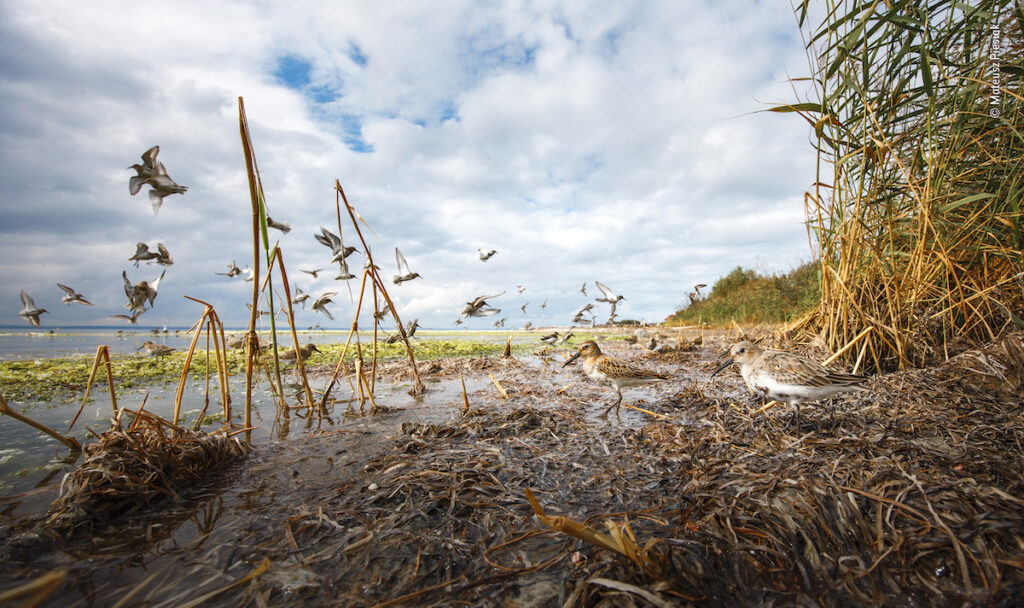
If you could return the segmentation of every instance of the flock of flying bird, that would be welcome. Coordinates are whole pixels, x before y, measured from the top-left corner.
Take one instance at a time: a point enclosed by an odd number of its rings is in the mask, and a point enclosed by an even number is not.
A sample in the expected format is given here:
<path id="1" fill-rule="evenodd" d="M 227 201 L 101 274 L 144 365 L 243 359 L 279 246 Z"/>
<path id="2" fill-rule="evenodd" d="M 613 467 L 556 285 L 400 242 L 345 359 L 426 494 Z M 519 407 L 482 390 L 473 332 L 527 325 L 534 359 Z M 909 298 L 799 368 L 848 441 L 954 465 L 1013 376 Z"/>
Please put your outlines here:
<path id="1" fill-rule="evenodd" d="M 128 277 L 127 270 L 122 272 L 124 291 L 128 301 L 125 306 L 131 314 L 115 314 L 110 317 L 125 320 L 134 326 L 141 315 L 152 309 L 167 268 L 175 263 L 164 243 L 158 243 L 154 249 L 144 242 L 139 242 L 133 255 L 127 259 L 137 268 L 142 262 L 164 266 L 164 271 L 152 281 L 143 280 L 133 283 Z M 175 194 L 184 194 L 189 189 L 173 180 L 162 162 L 158 160 L 159 146 L 152 146 L 141 155 L 142 162 L 129 166 L 137 173 L 129 178 L 129 193 L 133 196 L 139 193 L 145 185 L 150 187 L 148 194 L 154 216 L 158 214 L 166 197 Z M 332 251 L 328 264 L 338 264 L 339 273 L 333 278 L 346 281 L 357 277 L 349 270 L 348 258 L 359 251 L 354 247 L 345 245 L 341 237 L 322 227 L 320 234 L 314 235 L 317 241 Z M 503 291 L 493 295 L 482 295 L 465 304 L 454 324 L 461 325 L 465 318 L 497 315 L 502 309 L 491 306 L 487 301 L 503 295 Z M 22 289 L 21 294 L 23 308 L 18 314 L 36 327 L 40 327 L 40 315 L 50 312 L 37 306 L 31 296 Z M 394 254 L 398 273 L 392 277 L 396 285 L 422 277 L 411 270 L 408 262 L 397 246 Z M 616 306 L 624 298 L 599 281 L 594 282 L 603 295 L 595 300 L 611 306 L 607 324 L 613 323 L 616 316 Z M 597 325 L 593 303 L 589 302 L 573 314 L 572 325 Z M 338 292 L 327 290 L 313 300 L 311 308 L 333 320 L 334 316 L 327 307 Z M 61 302 L 93 306 L 86 298 L 71 287 L 58 283 L 59 288 L 65 292 Z M 254 274 L 251 268 L 239 268 L 233 260 L 226 271 L 214 274 L 230 277 L 243 276 L 244 280 L 252 281 Z M 268 226 L 287 234 L 292 230 L 290 224 L 267 217 Z M 311 296 L 297 287 L 293 301 L 305 307 Z M 486 262 L 499 252 L 493 249 L 479 249 L 479 260 Z M 299 270 L 316 278 L 323 268 Z M 493 322 L 495 327 L 504 327 L 506 317 Z M 387 312 L 378 310 L 375 315 L 380 321 Z M 586 282 L 578 290 L 586 297 Z M 522 285 L 516 285 L 520 295 L 527 289 Z M 519 307 L 525 316 L 528 302 Z M 529 330 L 533 323 L 528 322 L 524 327 Z M 539 306 L 546 309 L 546 300 Z M 419 326 L 414 320 L 409 326 Z"/>
<path id="2" fill-rule="evenodd" d="M 163 163 L 157 160 L 160 146 L 153 146 L 141 155 L 142 161 L 127 168 L 137 171 L 129 180 L 129 193 L 134 196 L 145 186 L 150 186 L 149 197 L 154 215 L 158 213 L 165 197 L 174 194 L 184 194 L 189 188 L 178 184 L 170 177 Z M 166 269 L 152 282 L 142 280 L 133 284 L 128 278 L 126 270 L 122 272 L 124 292 L 129 302 L 125 306 L 132 314 L 117 314 L 110 317 L 126 320 L 134 326 L 139 317 L 154 306 L 160 282 L 166 273 Z M 152 251 L 146 243 L 138 242 L 135 253 L 127 260 L 133 262 L 136 269 L 143 260 L 149 264 L 156 264 L 166 267 L 175 263 L 165 245 L 157 243 L 156 251 Z M 24 307 L 18 314 L 36 327 L 40 327 L 40 315 L 49 311 L 38 307 L 26 290 L 19 293 Z M 57 282 L 64 295 L 61 301 L 69 305 L 76 303 L 89 306 L 94 305 L 72 287 Z"/>

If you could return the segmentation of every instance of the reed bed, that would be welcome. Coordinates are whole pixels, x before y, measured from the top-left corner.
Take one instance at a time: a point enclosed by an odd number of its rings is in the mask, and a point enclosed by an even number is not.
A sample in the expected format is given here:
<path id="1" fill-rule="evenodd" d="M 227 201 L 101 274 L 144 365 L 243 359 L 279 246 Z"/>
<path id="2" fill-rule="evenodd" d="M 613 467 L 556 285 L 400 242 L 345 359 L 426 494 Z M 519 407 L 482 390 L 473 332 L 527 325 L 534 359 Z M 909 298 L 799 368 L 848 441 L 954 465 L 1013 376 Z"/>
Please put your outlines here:
<path id="1" fill-rule="evenodd" d="M 800 112 L 813 126 L 819 173 L 806 198 L 809 230 L 823 266 L 821 306 L 794 326 L 820 333 L 835 350 L 868 327 L 873 328 L 865 343 L 868 368 L 883 371 L 935 363 L 1024 324 L 1024 216 L 1024 121 L 1019 83 L 1024 70 L 1021 5 L 1007 0 L 985 0 L 971 5 L 941 0 L 922 2 L 884 2 L 861 0 L 827 0 L 819 5 L 827 15 L 820 24 L 809 24 L 810 1 L 797 6 L 801 26 L 806 29 L 815 99 L 773 110 Z"/>
<path id="2" fill-rule="evenodd" d="M 249 446 L 226 433 L 207 434 L 178 427 L 169 421 L 148 412 L 122 410 L 111 429 L 101 434 L 96 441 L 85 446 L 83 460 L 62 482 L 60 495 L 51 506 L 46 525 L 71 532 L 82 525 L 91 529 L 94 525 L 115 523 L 121 518 L 149 508 L 162 499 L 176 498 L 182 489 L 248 453 Z M 126 427 L 120 423 L 122 418 L 131 418 L 131 424 Z"/>

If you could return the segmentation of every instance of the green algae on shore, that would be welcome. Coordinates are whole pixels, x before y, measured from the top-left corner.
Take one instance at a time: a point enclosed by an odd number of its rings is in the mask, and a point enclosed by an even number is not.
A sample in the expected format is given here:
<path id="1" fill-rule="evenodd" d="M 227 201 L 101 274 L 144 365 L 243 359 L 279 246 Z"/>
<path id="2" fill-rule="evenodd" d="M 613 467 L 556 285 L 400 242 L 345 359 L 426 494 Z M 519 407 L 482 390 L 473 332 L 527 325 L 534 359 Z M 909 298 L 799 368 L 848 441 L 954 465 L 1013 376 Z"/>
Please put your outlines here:
<path id="1" fill-rule="evenodd" d="M 93 357 L 88 355 L 0 362 L 0 391 L 11 400 L 45 400 L 75 396 L 84 390 L 93 364 Z M 179 380 L 186 353 L 181 350 L 162 356 L 134 355 L 114 355 L 110 358 L 117 391 L 160 383 L 173 383 Z M 412 342 L 415 357 L 420 361 L 456 357 L 491 356 L 501 354 L 505 343 L 483 340 L 414 340 Z M 322 353 L 315 353 L 306 361 L 307 366 L 337 362 L 344 348 L 344 343 L 317 345 Z M 377 358 L 382 361 L 401 359 L 405 357 L 405 346 L 400 342 L 389 344 L 379 341 L 377 345 Z M 193 378 L 205 375 L 207 367 L 205 349 L 197 349 L 189 370 Z M 242 350 L 229 350 L 227 356 L 230 374 L 244 373 L 245 358 Z M 513 346 L 513 352 L 520 355 L 532 353 L 544 344 L 531 342 Z M 362 341 L 360 347 L 364 361 L 373 357 L 373 342 Z M 346 361 L 354 361 L 357 355 L 357 347 L 353 341 L 346 354 Z M 211 353 L 211 374 L 216 375 L 215 363 Z M 279 342 L 279 353 L 291 348 Z M 573 344 L 566 344 L 565 348 L 574 348 Z"/>

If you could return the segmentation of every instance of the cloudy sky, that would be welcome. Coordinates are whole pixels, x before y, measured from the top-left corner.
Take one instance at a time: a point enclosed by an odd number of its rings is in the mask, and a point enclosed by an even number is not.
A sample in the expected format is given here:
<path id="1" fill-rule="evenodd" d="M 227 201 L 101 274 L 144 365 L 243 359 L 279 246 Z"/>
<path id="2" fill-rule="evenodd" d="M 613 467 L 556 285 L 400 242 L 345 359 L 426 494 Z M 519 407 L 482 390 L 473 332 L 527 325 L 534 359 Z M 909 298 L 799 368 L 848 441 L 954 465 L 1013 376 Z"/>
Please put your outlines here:
<path id="1" fill-rule="evenodd" d="M 449 329 L 466 301 L 483 294 L 506 293 L 490 302 L 503 312 L 462 326 L 488 328 L 500 317 L 510 326 L 569 323 L 573 312 L 597 296 L 596 279 L 624 296 L 617 318 L 661 321 L 680 306 L 695 283 L 710 283 L 737 265 L 781 272 L 811 258 L 804 221 L 803 193 L 814 180 L 815 161 L 804 122 L 795 116 L 757 111 L 797 99 L 788 79 L 808 74 L 806 55 L 788 2 L 722 3 L 690 0 L 582 2 L 502 1 L 292 3 L 211 1 L 154 3 L 0 0 L 0 325 L 23 326 L 19 293 L 24 288 L 43 309 L 43 328 L 119 323 L 107 316 L 125 312 L 122 270 L 133 282 L 157 278 L 163 267 L 128 262 L 137 242 L 163 243 L 173 256 L 154 308 L 140 319 L 140 326 L 189 325 L 202 313 L 184 294 L 211 302 L 228 325 L 244 325 L 250 284 L 214 273 L 252 262 L 251 211 L 238 130 L 238 97 L 243 96 L 271 216 L 294 227 L 279 239 L 292 283 L 313 294 L 333 289 L 335 322 L 300 308 L 297 325 L 349 326 L 359 282 L 334 281 L 336 265 L 314 279 L 298 270 L 329 267 L 330 252 L 312 238 L 322 225 L 336 231 L 334 179 L 373 229 L 368 243 L 404 319 L 419 318 L 422 326 Z M 169 197 L 154 217 L 146 193 L 129 195 L 130 166 L 155 143 L 170 176 L 190 190 Z M 421 279 L 392 286 L 397 245 Z M 71 285 L 96 304 L 91 308 L 62 305 L 56 282 Z M 345 243 L 359 245 L 348 222 L 342 224 Z M 487 263 L 479 261 L 478 248 L 498 250 Z M 365 257 L 353 254 L 351 268 L 358 275 Z M 599 321 L 607 317 L 608 305 L 596 304 Z"/>

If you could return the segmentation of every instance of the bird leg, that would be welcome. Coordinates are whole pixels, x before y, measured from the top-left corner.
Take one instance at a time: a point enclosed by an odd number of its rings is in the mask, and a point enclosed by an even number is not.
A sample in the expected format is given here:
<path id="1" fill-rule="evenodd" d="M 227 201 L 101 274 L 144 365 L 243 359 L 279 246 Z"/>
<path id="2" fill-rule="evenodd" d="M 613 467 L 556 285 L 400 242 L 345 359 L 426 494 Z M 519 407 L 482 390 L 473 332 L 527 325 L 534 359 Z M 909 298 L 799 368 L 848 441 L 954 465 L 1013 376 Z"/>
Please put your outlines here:
<path id="1" fill-rule="evenodd" d="M 798 403 L 794 403 L 795 411 L 791 419 L 790 424 L 796 431 L 799 431 L 800 417 L 800 409 Z"/>
<path id="2" fill-rule="evenodd" d="M 618 395 L 618 399 L 613 403 L 605 410 L 601 416 L 602 418 L 606 418 L 611 410 L 614 408 L 616 411 L 616 415 L 619 416 L 619 410 L 621 402 L 623 398 L 621 391 L 617 391 Z"/>

